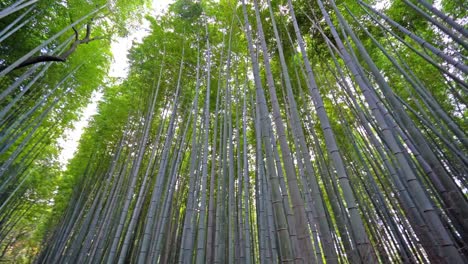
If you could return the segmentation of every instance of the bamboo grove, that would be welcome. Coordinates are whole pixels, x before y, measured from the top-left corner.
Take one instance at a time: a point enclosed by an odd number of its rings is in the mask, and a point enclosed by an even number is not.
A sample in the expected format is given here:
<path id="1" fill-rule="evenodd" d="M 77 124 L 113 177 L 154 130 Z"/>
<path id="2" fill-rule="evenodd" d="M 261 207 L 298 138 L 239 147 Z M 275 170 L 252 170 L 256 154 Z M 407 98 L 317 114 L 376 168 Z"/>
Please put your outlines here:
<path id="1" fill-rule="evenodd" d="M 94 3 L 79 11 L 59 29 L 36 46 L 1 61 L 0 132 L 0 259 L 10 254 L 27 226 L 39 218 L 24 219 L 36 208 L 43 206 L 38 243 L 29 259 L 35 263 L 466 263 L 468 259 L 468 194 L 467 79 L 468 33 L 466 21 L 468 7 L 464 1 L 397 0 L 393 1 L 277 0 L 206 1 L 176 0 L 164 14 L 145 17 L 151 25 L 149 35 L 131 48 L 129 55 L 130 67 L 128 77 L 120 81 L 104 77 L 109 58 L 92 50 L 102 48 L 99 40 L 86 45 L 96 33 L 103 35 L 112 23 L 123 25 L 139 7 L 126 6 L 126 2 Z M 79 149 L 64 171 L 53 167 L 57 138 L 96 88 L 105 93 L 98 112 L 82 136 Z M 30 13 L 40 16 L 41 2 L 18 0 L 0 10 L 0 19 L 9 19 L 0 33 L 0 42 L 31 22 Z M 28 64 L 39 55 L 41 61 Z"/>

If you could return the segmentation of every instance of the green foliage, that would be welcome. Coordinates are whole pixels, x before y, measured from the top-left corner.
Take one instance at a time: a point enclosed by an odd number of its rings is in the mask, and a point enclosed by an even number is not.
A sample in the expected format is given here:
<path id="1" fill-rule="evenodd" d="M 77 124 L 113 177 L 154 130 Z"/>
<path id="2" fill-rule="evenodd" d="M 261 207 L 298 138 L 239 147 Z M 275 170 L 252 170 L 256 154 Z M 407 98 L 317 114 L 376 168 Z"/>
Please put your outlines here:
<path id="1" fill-rule="evenodd" d="M 255 87 L 244 29 L 242 7 L 235 1 L 207 1 L 179 0 L 170 6 L 168 13 L 156 17 L 146 16 L 151 26 L 150 33 L 131 48 L 128 58 L 131 65 L 128 77 L 123 80 L 115 80 L 107 77 L 111 56 L 109 43 L 113 37 L 127 35 L 129 20 L 141 22 L 142 9 L 147 1 L 112 1 L 101 13 L 75 27 L 82 37 L 89 22 L 92 26 L 92 36 L 105 38 L 79 46 L 65 63 L 54 63 L 26 95 L 18 110 L 32 106 L 74 69 L 80 68 L 58 88 L 27 120 L 37 118 L 59 95 L 71 90 L 58 103 L 37 130 L 37 135 L 14 161 L 9 176 L 24 169 L 19 179 L 9 185 L 7 191 L 12 192 L 19 180 L 26 179 L 14 200 L 20 205 L 15 214 L 24 214 L 2 246 L 6 245 L 7 259 L 24 263 L 40 252 L 42 240 L 53 239 L 67 211 L 75 205 L 82 192 L 83 206 L 78 208 L 86 213 L 94 197 L 109 198 L 100 189 L 118 181 L 109 172 L 114 160 L 121 166 L 116 168 L 125 180 L 122 185 L 126 188 L 131 180 L 129 176 L 141 143 L 145 144 L 146 151 L 142 156 L 142 168 L 131 176 L 137 178 L 133 199 L 142 187 L 144 169 L 152 165 L 148 186 L 155 184 L 171 115 L 175 117 L 174 137 L 168 148 L 172 160 L 176 155 L 185 125 L 190 125 L 177 180 L 171 214 L 176 229 L 182 226 L 181 220 L 188 209 L 187 201 L 191 191 L 189 175 L 200 173 L 191 171 L 191 153 L 194 147 L 189 140 L 193 132 L 200 143 L 205 128 L 210 141 L 228 122 L 236 135 L 213 142 L 224 151 L 235 151 L 234 156 L 246 150 L 237 146 L 241 138 L 246 137 L 251 181 L 257 184 L 260 170 L 276 168 L 258 168 L 256 147 L 265 152 L 265 144 L 256 140 L 256 92 L 262 88 L 266 94 L 266 109 L 272 113 L 274 104 L 268 90 L 263 55 L 269 59 L 281 116 L 287 128 L 286 135 L 300 183 L 299 195 L 310 195 L 309 180 L 299 179 L 306 161 L 296 141 L 291 114 L 291 103 L 287 97 L 284 72 L 278 56 L 277 42 L 270 24 L 271 18 L 265 2 L 261 1 L 260 19 L 263 23 L 268 55 L 264 53 L 255 41 L 263 87 Z M 381 181 L 377 185 L 385 199 L 393 199 L 393 181 L 386 169 L 394 164 L 399 171 L 399 161 L 389 147 L 373 112 L 347 62 L 340 57 L 332 31 L 316 2 L 294 1 L 296 16 L 317 85 L 330 126 L 324 128 L 317 113 L 317 102 L 310 97 L 311 86 L 294 32 L 291 18 L 283 1 L 271 1 L 284 51 L 294 99 L 301 119 L 297 129 L 302 129 L 319 189 L 315 195 L 321 195 L 332 232 L 341 241 L 334 246 L 345 252 L 346 236 L 353 231 L 348 224 L 345 196 L 341 182 L 349 180 L 361 214 L 376 219 L 364 219 L 366 231 L 378 233 L 384 222 L 373 194 L 366 177 Z M 441 123 L 437 116 L 425 114 L 432 111 L 425 101 L 363 30 L 367 29 L 376 39 L 434 99 L 444 113 L 465 131 L 467 113 L 465 102 L 454 95 L 461 89 L 409 47 L 425 53 L 423 48 L 408 36 L 390 27 L 407 45 L 402 43 L 375 23 L 355 0 L 336 1 L 339 9 L 359 38 L 393 93 L 416 112 L 404 107 L 418 130 L 427 136 L 429 145 L 437 148 L 437 155 L 450 157 L 442 163 L 450 170 L 458 161 L 435 132 L 422 123 L 420 115 L 437 125 Z M 8 65 L 74 21 L 108 1 L 41 1 L 33 13 L 32 20 L 0 46 L 0 66 Z M 89 102 L 92 92 L 99 89 L 104 93 L 97 112 L 81 137 L 79 148 L 64 172 L 56 161 L 59 150 L 55 140 L 78 118 L 78 110 Z M 340 22 L 329 1 L 323 1 L 332 21 L 351 56 L 355 56 L 359 71 L 381 104 L 391 110 L 385 122 L 399 121 L 380 84 L 353 40 L 340 26 Z M 444 39 L 430 24 L 402 1 L 398 0 L 382 11 L 404 27 L 442 48 Z M 440 197 L 412 151 L 404 157 L 439 204 Z M 207 46 L 209 40 L 211 50 L 210 127 L 203 127 L 205 93 L 207 89 Z M 217 183 L 228 179 L 227 163 L 239 169 L 244 162 L 235 158 L 223 164 L 214 163 Z M 242 119 L 243 95 L 247 98 L 247 135 L 242 135 L 236 121 Z M 72 29 L 43 50 L 40 54 L 46 54 L 75 35 Z M 6 161 L 28 136 L 25 132 L 0 158 L 0 163 Z M 0 81 L 0 87 L 7 87 L 28 69 L 18 69 Z M 458 18 L 467 12 L 448 1 L 442 1 L 444 9 Z M 337 174 L 333 153 L 341 153 L 347 177 Z M 258 36 L 256 20 L 252 4 L 248 3 L 248 15 L 254 36 Z M 278 145 L 277 171 L 284 170 L 285 164 L 282 149 Z M 134 243 L 140 243 L 144 221 L 138 220 Z M 328 149 L 330 140 L 325 133 L 332 130 L 339 149 Z M 159 83 L 159 88 L 151 121 L 147 112 Z M 255 198 L 265 190 L 253 193 L 253 188 L 248 193 L 252 209 L 257 209 Z M 279 145 L 278 129 L 272 120 L 272 142 Z M 404 141 L 394 128 L 395 140 L 406 150 L 410 141 Z M 403 222 L 407 220 L 400 206 L 388 203 L 392 211 L 401 213 Z M 371 245 L 380 248 L 379 236 L 370 233 Z M 190 120 L 187 115 L 194 108 L 197 85 L 200 89 L 195 112 Z M 141 141 L 145 124 L 150 126 L 147 141 Z M 379 153 L 369 134 L 376 137 L 384 154 Z M 7 26 L 16 16 L 0 21 L 0 28 Z M 208 195 L 227 194 L 227 185 L 222 188 Z M 437 131 L 452 137 L 444 124 Z M 284 205 L 289 204 L 289 190 L 280 190 L 286 198 Z M 448 69 L 442 59 L 429 55 L 437 63 Z M 147 186 L 143 195 L 146 200 L 153 194 Z M 218 131 L 212 131 L 214 117 L 218 118 Z M 215 113 L 215 101 L 220 93 L 219 112 Z M 158 150 L 154 161 L 149 154 L 154 147 Z M 9 96 L 0 106 L 5 107 L 15 96 Z M 23 158 L 32 163 L 26 168 L 20 162 Z M 149 203 L 144 203 L 141 216 L 148 211 Z M 253 210 L 252 223 L 257 222 L 257 211 Z M 261 232 L 255 224 L 251 224 L 254 234 Z M 197 81 L 197 60 L 202 66 Z M 225 154 L 218 150 L 215 163 Z M 457 147 L 461 146 L 457 140 L 447 137 Z M 338 59 L 337 66 L 330 53 L 330 49 Z M 308 206 L 315 206 L 316 201 L 305 201 Z M 351 17 L 349 12 L 356 16 L 362 27 Z M 11 123 L 2 124 L 0 128 L 6 130 Z M 160 127 L 162 131 L 162 138 L 156 138 Z M 116 149 L 123 150 L 121 156 L 116 156 Z M 178 104 L 173 113 L 172 106 L 177 99 Z M 240 182 L 241 175 L 236 172 L 234 176 Z M 236 182 L 236 191 L 241 189 L 241 184 Z M 132 200 L 130 211 L 137 207 Z M 34 143 L 40 143 L 41 148 L 35 149 Z M 401 126 L 402 133 L 407 133 L 406 127 Z M 400 246 L 387 241 L 395 249 Z M 321 252 L 322 244 L 315 249 Z M 228 48 L 230 64 L 228 69 Z"/>
<path id="2" fill-rule="evenodd" d="M 202 8 L 200 3 L 192 0 L 179 0 L 172 4 L 169 10 L 174 12 L 178 15 L 184 20 L 193 21 L 199 18 L 202 13 Z"/>
<path id="3" fill-rule="evenodd" d="M 56 1 L 40 0 L 29 14 L 21 20 L 25 22 L 23 27 L 2 42 L 0 46 L 0 68 L 9 65 L 72 23 L 103 5 L 108 5 L 99 13 L 76 26 L 80 39 L 85 37 L 87 24 L 91 26 L 90 37 L 99 39 L 78 46 L 65 62 L 53 63 L 48 69 L 13 108 L 11 112 L 22 114 L 34 106 L 74 69 L 79 68 L 73 75 L 66 79 L 48 99 L 22 123 L 14 125 L 23 130 L 31 121 L 39 117 L 53 102 L 56 98 L 60 101 L 53 107 L 24 148 L 17 157 L 4 177 L 13 179 L 5 193 L 1 193 L 2 200 L 20 185 L 2 212 L 3 218 L 6 208 L 18 203 L 21 209 L 14 212 L 11 222 L 18 216 L 22 215 L 20 221 L 16 222 L 9 234 L 0 244 L 4 260 L 19 263 L 29 262 L 40 250 L 44 237 L 51 231 L 66 207 L 72 191 L 77 182 L 76 177 L 71 177 L 69 172 L 62 174 L 57 158 L 59 151 L 56 141 L 79 117 L 80 110 L 89 103 L 92 92 L 103 87 L 111 60 L 110 41 L 114 36 L 124 35 L 130 18 L 137 19 L 147 1 L 115 1 L 109 2 L 104 0 L 88 1 L 71 0 L 65 1 Z M 66 43 L 74 38 L 74 31 L 71 29 L 33 56 L 49 54 L 64 42 L 63 48 L 54 53 L 60 55 L 71 46 L 71 42 Z M 29 70 L 30 66 L 11 72 L 0 80 L 0 91 L 4 90 L 20 76 Z M 4 164 L 26 138 L 31 129 L 26 129 L 8 150 L 0 156 L 0 164 Z M 28 8 L 25 8 L 0 20 L 0 28 L 5 28 Z M 19 89 L 0 102 L 2 109 L 18 95 Z M 14 123 L 8 122 L 0 124 L 1 134 Z M 6 7 L 18 1 L 0 1 L 0 6 Z M 20 87 L 24 87 L 33 77 L 29 77 Z M 118 116 L 119 112 L 107 110 Z"/>

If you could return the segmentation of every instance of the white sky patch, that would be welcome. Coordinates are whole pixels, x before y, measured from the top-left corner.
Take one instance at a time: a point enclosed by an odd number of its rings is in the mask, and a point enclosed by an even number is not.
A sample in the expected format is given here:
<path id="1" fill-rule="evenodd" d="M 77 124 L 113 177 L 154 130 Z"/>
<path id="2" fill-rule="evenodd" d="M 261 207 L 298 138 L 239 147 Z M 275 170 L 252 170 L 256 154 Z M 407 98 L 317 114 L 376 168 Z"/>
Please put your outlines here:
<path id="1" fill-rule="evenodd" d="M 156 14 L 160 14 L 166 11 L 168 5 L 174 2 L 174 0 L 153 0 L 152 4 L 153 12 Z"/>
<path id="2" fill-rule="evenodd" d="M 389 8 L 391 3 L 390 2 L 389 0 L 379 0 L 381 1 L 377 1 L 374 5 L 374 9 L 375 8 L 378 10 L 383 10 Z"/>
<path id="3" fill-rule="evenodd" d="M 91 117 L 97 113 L 97 109 L 98 103 L 101 99 L 103 95 L 102 91 L 97 90 L 92 93 L 91 101 L 82 112 L 79 120 L 74 123 L 72 128 L 66 129 L 63 135 L 58 140 L 58 144 L 61 149 L 58 160 L 62 168 L 64 170 L 69 161 L 74 155 L 78 147 L 79 140 L 84 130 L 88 125 Z"/>
<path id="4" fill-rule="evenodd" d="M 128 37 L 122 38 L 118 38 L 111 43 L 111 49 L 113 56 L 113 61 L 110 67 L 109 76 L 114 77 L 125 78 L 128 74 L 129 63 L 127 57 L 129 49 L 131 48 L 134 42 L 140 43 L 145 36 L 149 34 L 149 22 L 146 20 L 144 20 L 143 24 L 138 27 L 134 32 L 130 33 Z"/>
<path id="5" fill-rule="evenodd" d="M 143 19 L 143 24 L 137 27 L 137 29 L 130 33 L 128 37 L 122 38 L 118 38 L 111 43 L 111 50 L 114 57 L 111 66 L 109 74 L 110 77 L 116 77 L 125 78 L 128 74 L 128 69 L 129 65 L 127 56 L 129 50 L 132 46 L 133 42 L 141 42 L 144 37 L 149 34 L 150 26 L 149 22 Z M 152 9 L 149 13 L 153 15 L 158 15 L 164 13 L 170 3 L 174 2 L 174 0 L 153 0 L 152 5 Z"/>
<path id="6" fill-rule="evenodd" d="M 69 161 L 74 155 L 78 147 L 79 141 L 84 130 L 88 125 L 91 117 L 97 113 L 97 106 L 103 95 L 102 90 L 95 90 L 92 95 L 91 101 L 82 112 L 79 120 L 73 124 L 73 128 L 65 130 L 64 134 L 58 139 L 58 145 L 61 149 L 58 159 L 62 169 L 65 169 Z M 139 26 L 128 35 L 130 36 L 123 38 L 118 38 L 111 43 L 111 49 L 113 56 L 113 60 L 108 75 L 112 77 L 126 78 L 128 74 L 129 63 L 127 57 L 129 49 L 132 47 L 133 42 L 141 42 L 143 38 L 149 34 L 150 25 L 148 21 L 144 20 L 143 24 Z M 153 15 L 158 15 L 164 13 L 170 3 L 174 2 L 174 0 L 153 0 L 152 5 L 152 9 L 148 12 Z"/>

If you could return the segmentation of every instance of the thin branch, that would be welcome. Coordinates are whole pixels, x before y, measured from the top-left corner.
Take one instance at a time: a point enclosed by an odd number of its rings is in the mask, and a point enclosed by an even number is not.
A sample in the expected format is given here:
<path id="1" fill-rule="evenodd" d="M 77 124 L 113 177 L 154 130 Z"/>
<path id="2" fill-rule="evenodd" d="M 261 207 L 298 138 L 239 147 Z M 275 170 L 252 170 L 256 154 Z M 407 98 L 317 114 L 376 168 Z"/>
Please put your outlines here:
<path id="1" fill-rule="evenodd" d="M 86 29 L 86 34 L 84 39 L 83 40 L 83 41 L 88 39 L 90 38 L 91 30 L 91 22 L 87 24 Z"/>
<path id="2" fill-rule="evenodd" d="M 72 27 L 73 30 L 75 34 L 75 40 L 79 40 L 79 34 L 76 28 L 74 27 Z"/>
<path id="3" fill-rule="evenodd" d="M 75 37 L 75 41 L 71 44 L 69 49 L 64 52 L 60 55 L 56 56 L 57 55 L 48 55 L 48 54 L 31 57 L 26 60 L 15 68 L 13 69 L 19 69 L 31 65 L 38 63 L 55 61 L 56 62 L 65 62 L 70 55 L 75 52 L 75 51 L 80 44 L 87 44 L 93 41 L 98 40 L 106 38 L 102 36 L 91 38 L 91 22 L 94 20 L 92 19 L 86 26 L 86 34 L 83 39 L 79 39 L 79 34 L 78 30 L 74 27 L 72 27 Z"/>

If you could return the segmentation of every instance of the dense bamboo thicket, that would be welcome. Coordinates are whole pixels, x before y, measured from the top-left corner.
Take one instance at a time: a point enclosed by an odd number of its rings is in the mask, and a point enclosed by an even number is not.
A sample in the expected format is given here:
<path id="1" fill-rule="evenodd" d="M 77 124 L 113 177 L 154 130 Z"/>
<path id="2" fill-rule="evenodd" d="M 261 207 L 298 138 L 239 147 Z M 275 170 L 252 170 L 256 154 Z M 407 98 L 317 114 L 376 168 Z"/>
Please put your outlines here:
<path id="1" fill-rule="evenodd" d="M 27 232 L 24 226 L 38 219 L 37 210 L 44 210 L 35 245 L 28 258 L 37 263 L 466 263 L 468 259 L 468 151 L 467 122 L 468 32 L 466 24 L 468 6 L 462 1 L 397 0 L 393 1 L 277 0 L 208 1 L 176 0 L 164 14 L 145 17 L 151 24 L 150 34 L 129 51 L 130 68 L 128 77 L 123 80 L 104 80 L 107 61 L 104 57 L 97 67 L 93 51 L 85 52 L 87 42 L 99 48 L 99 36 L 91 33 L 124 30 L 110 26 L 121 16 L 127 18 L 138 8 L 119 2 L 92 6 L 78 12 L 53 35 L 25 52 L 1 61 L 0 128 L 0 233 L 1 257 L 11 256 Z M 64 172 L 53 168 L 54 142 L 73 118 L 73 113 L 96 88 L 105 93 L 98 112 L 82 137 L 78 151 Z M 35 1 L 18 1 L 11 3 L 0 11 L 0 19 L 9 18 L 0 34 L 0 42 L 31 21 L 30 13 L 40 17 Z M 13 42 L 5 46 L 14 50 Z"/>

